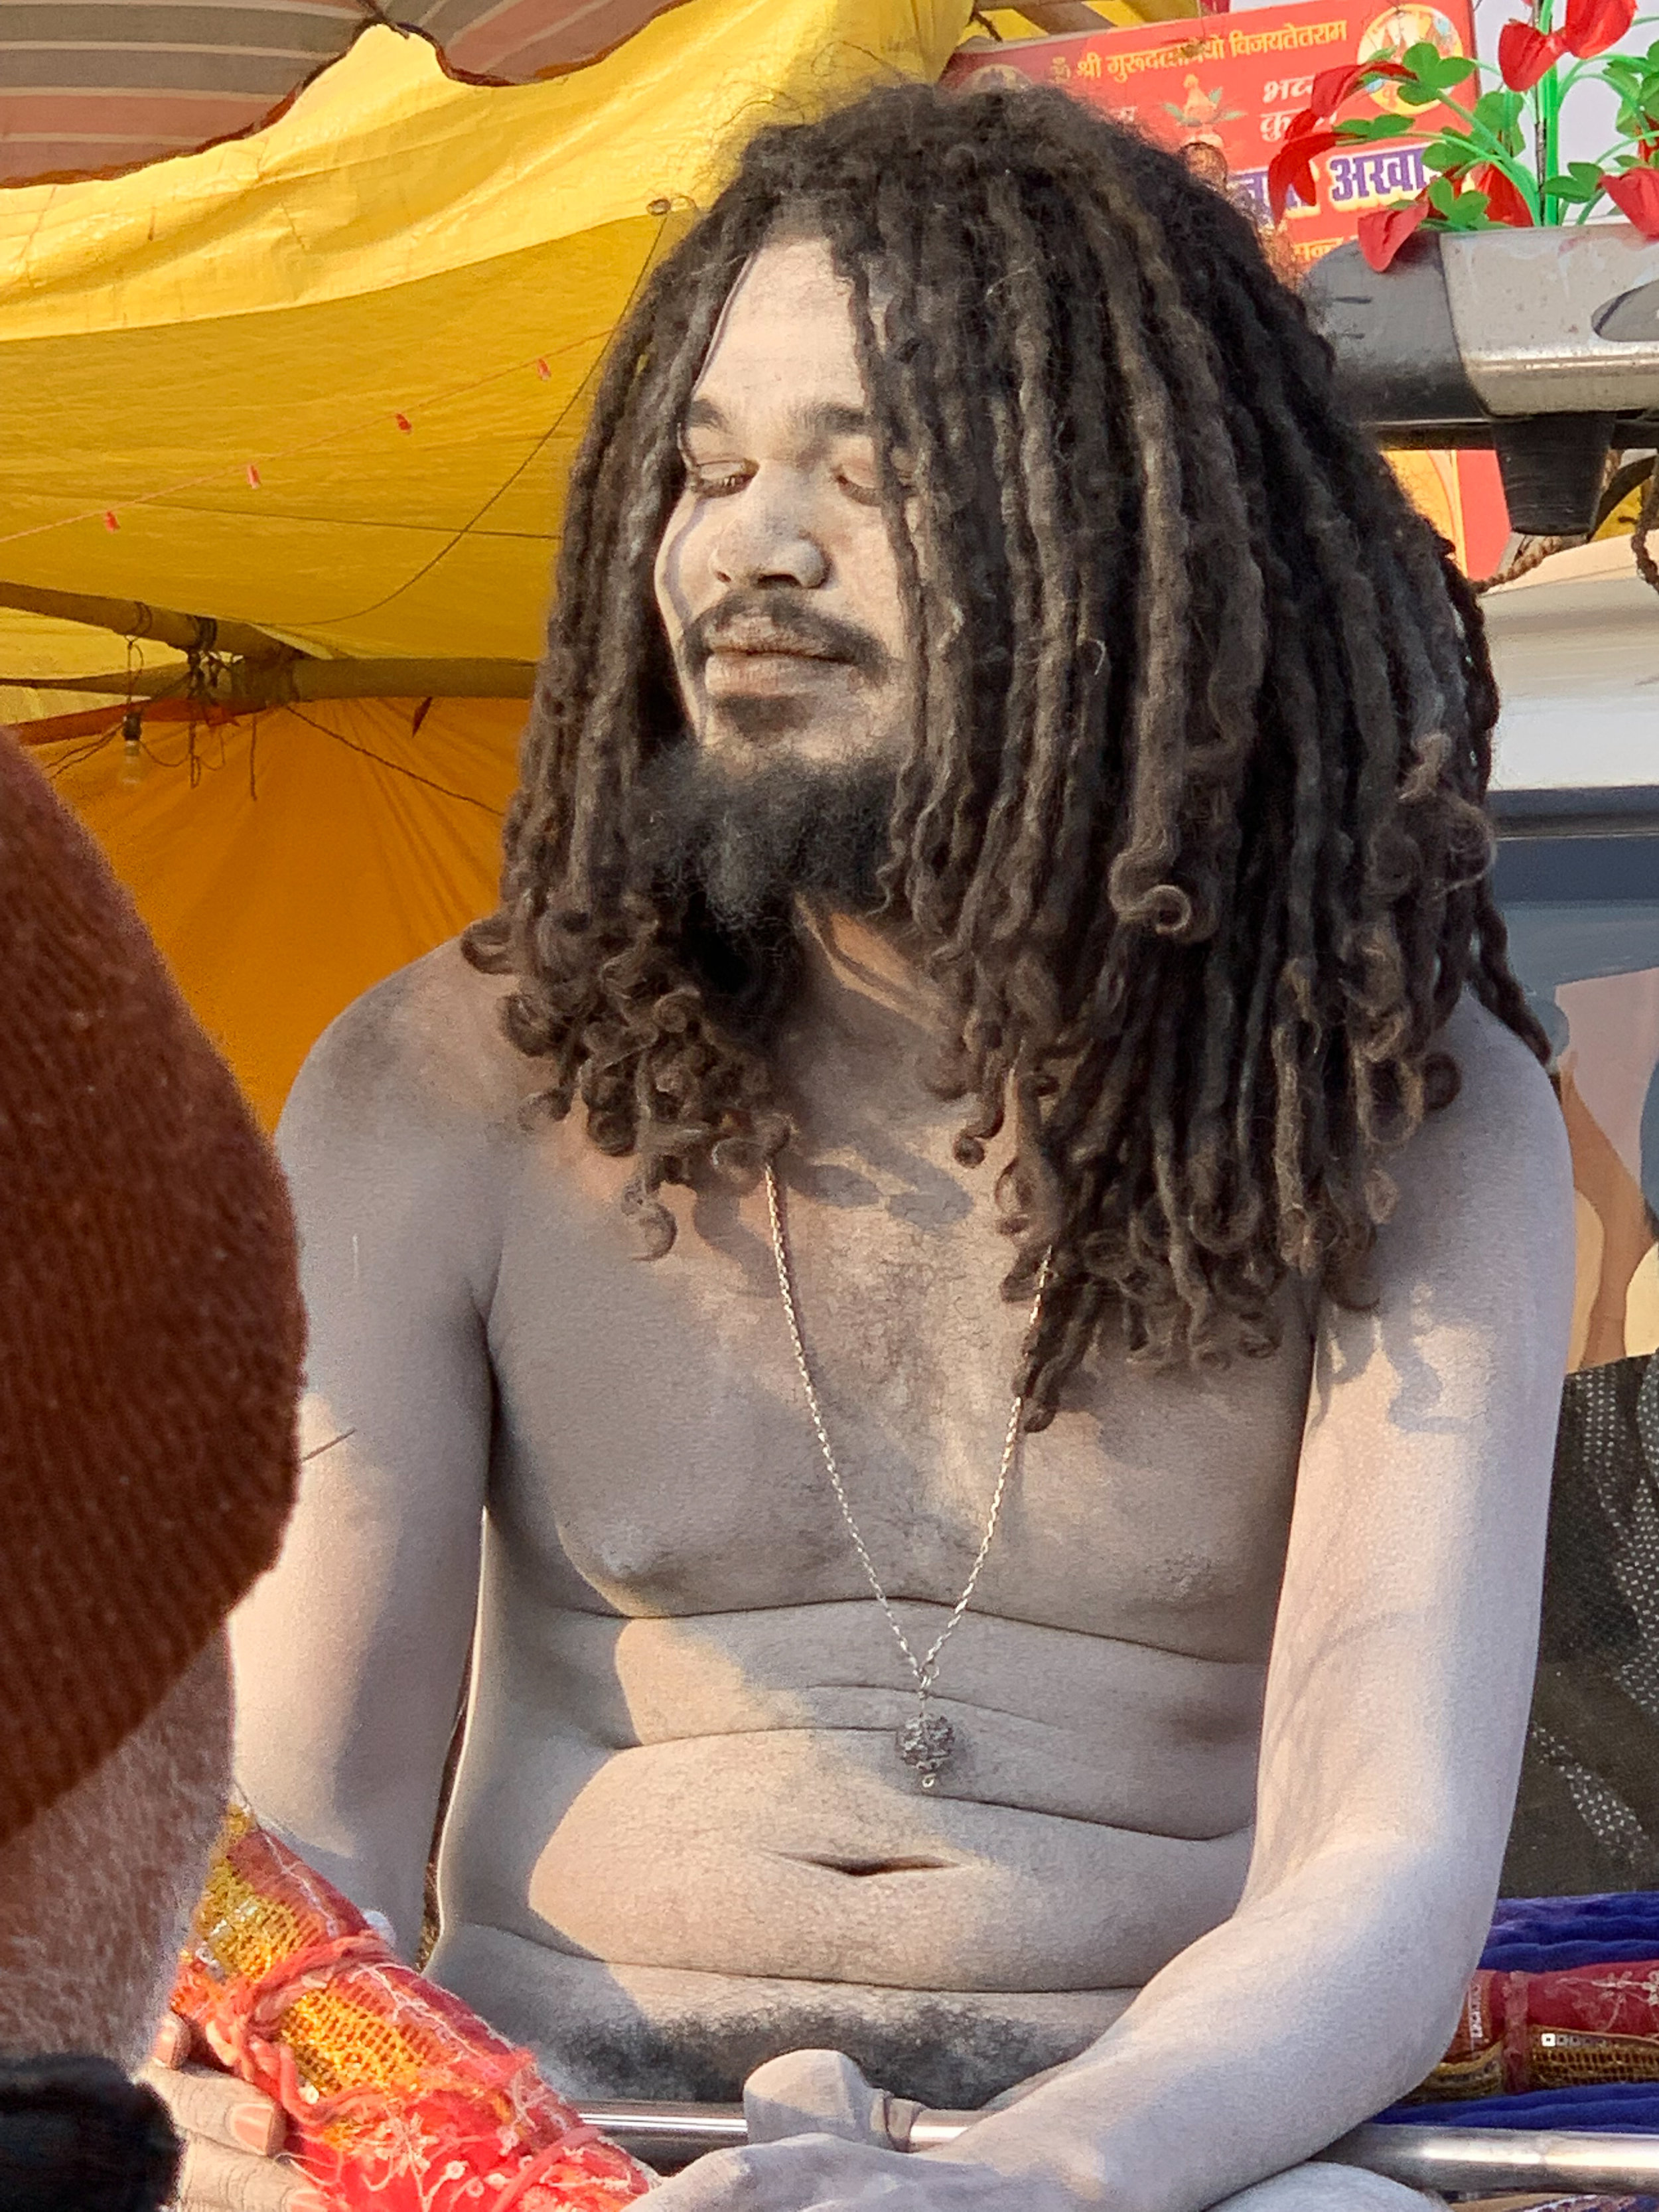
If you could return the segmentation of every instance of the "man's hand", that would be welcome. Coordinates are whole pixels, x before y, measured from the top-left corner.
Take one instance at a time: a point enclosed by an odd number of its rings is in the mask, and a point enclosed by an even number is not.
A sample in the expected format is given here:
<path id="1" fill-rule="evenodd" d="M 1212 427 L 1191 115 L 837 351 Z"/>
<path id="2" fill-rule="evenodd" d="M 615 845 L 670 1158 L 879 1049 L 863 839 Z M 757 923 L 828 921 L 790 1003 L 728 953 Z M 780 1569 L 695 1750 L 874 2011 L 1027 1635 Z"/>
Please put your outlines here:
<path id="1" fill-rule="evenodd" d="M 222 2072 L 188 2063 L 192 2033 L 187 2023 L 168 2014 L 158 2033 L 152 2057 L 137 2075 L 163 2099 L 185 2147 L 174 2200 L 181 2212 L 331 2212 L 327 2201 L 312 2182 L 278 2156 L 287 2124 L 282 2110 L 261 2092 Z"/>
<path id="2" fill-rule="evenodd" d="M 949 2161 L 899 2149 L 921 2106 L 872 2087 L 851 2059 L 838 2051 L 809 2051 L 789 2053 L 758 2068 L 744 2085 L 744 2106 L 750 2141 L 746 2148 L 708 2155 L 651 2194 L 651 2212 L 828 2212 L 878 2207 L 881 2212 L 1075 2212 L 1071 2200 L 1023 2172 L 1018 2179 L 955 2152 Z"/>
<path id="3" fill-rule="evenodd" d="M 708 2154 L 650 2193 L 650 2212 L 1076 2212 L 1076 2204 L 1022 2175 L 1018 2180 L 983 2165 L 937 2160 L 932 2154 L 904 2154 L 828 2135 L 813 2134 Z"/>

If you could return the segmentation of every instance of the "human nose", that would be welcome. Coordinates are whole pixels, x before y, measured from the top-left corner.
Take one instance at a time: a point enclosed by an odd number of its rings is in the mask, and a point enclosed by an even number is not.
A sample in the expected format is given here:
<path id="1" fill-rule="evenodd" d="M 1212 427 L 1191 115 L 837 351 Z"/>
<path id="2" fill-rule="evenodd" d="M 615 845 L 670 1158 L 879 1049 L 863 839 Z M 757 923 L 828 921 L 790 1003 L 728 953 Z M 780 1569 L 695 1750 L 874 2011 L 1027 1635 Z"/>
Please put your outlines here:
<path id="1" fill-rule="evenodd" d="M 826 581 L 829 561 L 812 528 L 806 501 L 785 486 L 757 477 L 729 501 L 712 556 L 715 575 L 724 586 L 788 585 L 811 590 Z"/>

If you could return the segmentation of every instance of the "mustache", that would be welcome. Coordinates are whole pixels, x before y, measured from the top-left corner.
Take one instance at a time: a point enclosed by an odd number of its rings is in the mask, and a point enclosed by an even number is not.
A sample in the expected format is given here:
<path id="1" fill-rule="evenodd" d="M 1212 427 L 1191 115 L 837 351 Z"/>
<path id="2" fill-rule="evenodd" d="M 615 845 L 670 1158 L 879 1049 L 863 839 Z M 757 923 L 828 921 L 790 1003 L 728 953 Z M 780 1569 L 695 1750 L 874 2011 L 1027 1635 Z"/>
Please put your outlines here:
<path id="1" fill-rule="evenodd" d="M 866 630 L 780 590 L 738 587 L 688 623 L 681 641 L 682 657 L 691 675 L 700 677 L 712 653 L 720 649 L 754 653 L 785 653 L 845 664 L 874 682 L 888 673 L 890 656 L 878 638 Z"/>

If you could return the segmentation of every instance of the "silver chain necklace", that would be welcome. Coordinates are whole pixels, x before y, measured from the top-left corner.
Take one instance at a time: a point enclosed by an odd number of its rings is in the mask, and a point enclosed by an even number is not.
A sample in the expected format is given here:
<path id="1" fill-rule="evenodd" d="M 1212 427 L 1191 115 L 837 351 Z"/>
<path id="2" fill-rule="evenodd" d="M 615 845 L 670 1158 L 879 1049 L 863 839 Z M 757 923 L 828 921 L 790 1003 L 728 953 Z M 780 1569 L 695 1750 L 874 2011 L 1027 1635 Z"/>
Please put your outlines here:
<path id="1" fill-rule="evenodd" d="M 968 1609 L 991 1547 L 1009 1481 L 1019 1454 L 1024 1394 L 1013 1396 L 997 1479 L 982 1537 L 966 1582 L 942 1629 L 921 1658 L 918 1659 L 884 1589 L 854 1516 L 824 1423 L 799 1324 L 785 1228 L 781 1189 L 774 1166 L 767 1164 L 766 1187 L 776 1274 L 789 1333 L 811 1419 L 840 1510 L 855 1552 L 875 1599 L 914 1678 L 917 1698 L 917 1713 L 896 1733 L 896 1750 L 902 1762 L 919 1773 L 922 1789 L 931 1790 L 953 1756 L 957 1735 L 949 1717 L 929 1708 L 943 1650 Z M 1036 1323 L 1049 1269 L 1045 1259 L 1027 1328 Z"/>

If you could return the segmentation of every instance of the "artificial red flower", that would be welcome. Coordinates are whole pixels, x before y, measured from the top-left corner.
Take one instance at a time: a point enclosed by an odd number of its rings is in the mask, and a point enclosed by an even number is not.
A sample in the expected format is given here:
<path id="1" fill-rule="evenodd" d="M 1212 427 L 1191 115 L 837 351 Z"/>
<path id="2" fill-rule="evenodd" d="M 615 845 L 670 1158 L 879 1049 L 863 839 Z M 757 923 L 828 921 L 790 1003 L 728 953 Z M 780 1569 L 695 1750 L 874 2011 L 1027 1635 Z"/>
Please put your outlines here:
<path id="1" fill-rule="evenodd" d="M 1637 0 L 1569 0 L 1561 33 L 1566 50 L 1579 58 L 1595 57 L 1613 46 L 1630 28 L 1636 12 Z"/>
<path id="2" fill-rule="evenodd" d="M 1516 20 L 1504 26 L 1499 36 L 1498 51 L 1499 70 L 1507 88 L 1523 92 L 1534 88 L 1567 50 L 1564 34 L 1559 31 L 1545 34 L 1524 21 Z"/>
<path id="3" fill-rule="evenodd" d="M 1312 80 L 1310 108 L 1304 112 L 1321 119 L 1328 118 L 1353 93 L 1362 73 L 1359 64 L 1347 64 L 1319 72 Z"/>
<path id="4" fill-rule="evenodd" d="M 1361 75 L 1359 65 L 1347 64 L 1319 72 L 1312 78 L 1310 106 L 1304 112 L 1318 118 L 1328 118 L 1354 92 Z"/>
<path id="5" fill-rule="evenodd" d="M 1431 212 L 1426 190 L 1412 201 L 1362 214 L 1357 222 L 1358 242 L 1369 266 L 1380 272 L 1387 269 L 1405 243 Z"/>
<path id="6" fill-rule="evenodd" d="M 1487 195 L 1487 213 L 1493 222 L 1516 228 L 1534 227 L 1534 218 L 1525 199 L 1508 173 L 1494 163 L 1485 163 L 1471 173 L 1469 182 Z"/>
<path id="7" fill-rule="evenodd" d="M 1379 76 L 1397 79 L 1407 78 L 1413 73 L 1401 64 L 1382 61 L 1373 61 L 1340 66 L 1317 73 L 1312 80 L 1310 107 L 1303 113 L 1322 121 L 1334 114 L 1336 109 L 1371 79 Z"/>
<path id="8" fill-rule="evenodd" d="M 1270 204 L 1275 222 L 1281 219 L 1292 192 L 1308 204 L 1316 204 L 1318 192 L 1312 169 L 1313 158 L 1329 151 L 1340 143 L 1337 132 L 1328 128 L 1310 127 L 1297 134 L 1297 124 L 1314 124 L 1310 110 L 1299 116 L 1268 165 L 1267 179 Z"/>
<path id="9" fill-rule="evenodd" d="M 1642 167 L 1604 174 L 1601 181 L 1609 198 L 1643 235 L 1650 240 L 1659 239 L 1659 168 Z"/>

